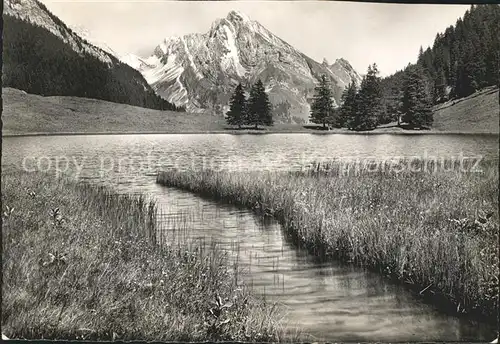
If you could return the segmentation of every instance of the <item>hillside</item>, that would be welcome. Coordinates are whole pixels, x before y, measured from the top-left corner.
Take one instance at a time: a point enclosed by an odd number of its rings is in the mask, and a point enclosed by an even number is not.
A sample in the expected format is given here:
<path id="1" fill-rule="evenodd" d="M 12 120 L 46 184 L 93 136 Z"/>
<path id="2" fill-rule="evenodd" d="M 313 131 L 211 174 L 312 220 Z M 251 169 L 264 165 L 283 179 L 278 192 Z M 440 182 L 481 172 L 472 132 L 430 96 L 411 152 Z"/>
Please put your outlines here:
<path id="1" fill-rule="evenodd" d="M 500 34 L 500 4 L 485 4 L 483 5 L 472 5 L 462 18 L 458 19 L 455 25 L 449 27 L 442 33 L 437 33 L 433 44 L 425 50 L 422 46 L 418 55 L 417 65 L 423 70 L 427 83 L 427 91 L 434 104 L 442 104 L 450 100 L 464 98 L 486 87 L 499 84 Z M 383 79 L 382 84 L 386 106 L 392 113 L 397 108 L 400 100 L 404 82 L 412 65 L 408 65 L 407 68 Z M 460 122 L 459 118 L 455 122 Z"/>
<path id="2" fill-rule="evenodd" d="M 126 64 L 121 62 L 113 55 L 91 44 L 74 32 L 37 0 L 6 0 L 4 4 L 3 29 L 3 53 L 2 80 L 3 86 L 21 89 L 33 94 L 48 95 L 80 96 L 157 109 L 178 110 L 175 106 L 158 96 L 149 85 L 141 74 Z"/>
<path id="3" fill-rule="evenodd" d="M 486 132 L 499 132 L 499 116 L 500 112 L 499 99 L 499 88 L 489 88 L 464 98 L 447 102 L 435 107 L 433 130 L 442 131 L 463 131 Z"/>
<path id="4" fill-rule="evenodd" d="M 113 131 L 120 132 L 169 132 L 198 130 L 202 131 L 215 130 L 220 127 L 216 118 L 209 116 L 199 116 L 183 112 L 165 111 L 150 109 L 100 100 L 66 96 L 54 96 L 46 97 L 30 94 L 20 90 L 11 88 L 2 88 L 3 106 L 2 120 L 3 124 L 3 135 L 35 133 L 73 133 L 77 132 L 82 133 L 109 132 Z"/>
<path id="5" fill-rule="evenodd" d="M 197 114 L 154 110 L 99 100 L 74 97 L 63 97 L 59 96 L 45 97 L 34 95 L 12 88 L 3 88 L 3 135 L 43 133 L 104 133 L 108 132 L 137 133 L 145 133 L 216 132 L 236 133 L 228 129 L 222 117 L 216 116 L 201 116 Z M 467 98 L 441 105 L 437 109 L 435 115 L 435 125 L 433 130 L 416 133 L 462 132 L 499 133 L 499 101 L 498 90 L 490 88 Z M 360 134 L 342 129 L 327 132 L 314 130 L 295 124 L 278 124 L 261 132 L 299 132 Z M 389 125 L 363 134 L 386 133 L 415 133 Z"/>

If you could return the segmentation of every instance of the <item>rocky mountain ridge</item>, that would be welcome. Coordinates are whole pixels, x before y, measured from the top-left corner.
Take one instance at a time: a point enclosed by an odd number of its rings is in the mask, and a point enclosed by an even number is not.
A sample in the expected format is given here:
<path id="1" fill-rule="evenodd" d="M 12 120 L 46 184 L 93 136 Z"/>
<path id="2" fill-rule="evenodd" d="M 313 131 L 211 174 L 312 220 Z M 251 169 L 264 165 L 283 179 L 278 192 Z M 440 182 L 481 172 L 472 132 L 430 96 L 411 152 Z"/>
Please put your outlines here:
<path id="1" fill-rule="evenodd" d="M 141 72 L 147 81 L 160 96 L 179 106 L 186 106 L 189 111 L 199 112 L 204 111 L 223 113 L 227 108 L 231 94 L 240 81 L 248 90 L 251 84 L 260 79 L 264 82 L 271 101 L 284 121 L 306 121 L 310 111 L 310 104 L 317 81 L 321 75 L 325 74 L 331 83 L 335 101 L 338 105 L 343 89 L 353 80 L 361 83 L 361 77 L 344 58 L 337 59 L 333 64 L 317 62 L 272 33 L 259 23 L 239 11 L 230 11 L 226 18 L 215 19 L 208 32 L 190 34 L 179 37 L 169 37 L 162 41 L 146 59 L 131 54 L 121 59 Z"/>

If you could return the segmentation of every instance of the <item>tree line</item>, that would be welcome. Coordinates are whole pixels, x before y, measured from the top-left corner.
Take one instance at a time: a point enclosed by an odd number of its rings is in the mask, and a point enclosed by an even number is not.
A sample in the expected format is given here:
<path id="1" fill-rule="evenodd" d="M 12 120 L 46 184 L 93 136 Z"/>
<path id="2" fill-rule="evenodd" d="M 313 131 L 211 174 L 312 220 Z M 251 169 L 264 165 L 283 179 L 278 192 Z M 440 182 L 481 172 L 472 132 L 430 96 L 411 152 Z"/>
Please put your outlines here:
<path id="1" fill-rule="evenodd" d="M 56 95 L 86 97 L 155 109 L 181 111 L 186 110 L 170 103 L 157 95 L 144 79 L 140 73 L 109 54 L 113 65 L 109 65 L 89 53 L 78 53 L 61 39 L 44 28 L 6 14 L 4 18 L 2 83 L 4 87 L 11 87 L 23 90 L 29 93 L 50 96 Z M 84 41 L 76 41 L 80 46 Z"/>
<path id="2" fill-rule="evenodd" d="M 310 121 L 321 125 L 325 128 L 331 126 L 338 128 L 346 128 L 357 131 L 372 130 L 387 120 L 387 113 L 388 109 L 384 99 L 384 94 L 382 90 L 382 83 L 376 63 L 368 67 L 367 73 L 359 86 L 353 80 L 343 92 L 340 106 L 334 107 L 332 92 L 327 79 L 324 74 L 315 90 L 315 94 L 311 108 Z M 422 69 L 415 67 L 408 72 L 404 81 L 403 89 L 398 108 L 392 109 L 397 113 L 399 118 L 411 128 L 428 128 L 433 124 L 432 102 L 426 87 L 425 79 Z"/>
<path id="3" fill-rule="evenodd" d="M 434 102 L 438 103 L 446 100 L 450 97 L 457 98 L 465 97 L 484 87 L 498 84 L 498 76 L 500 45 L 500 5 L 474 5 L 465 13 L 463 18 L 458 19 L 455 26 L 451 26 L 442 34 L 438 33 L 432 46 L 424 50 L 421 46 L 417 63 L 422 67 L 430 83 Z"/>
<path id="4" fill-rule="evenodd" d="M 334 107 L 333 102 L 326 100 L 331 96 L 326 80 L 322 78 L 316 90 L 310 119 L 314 123 L 355 130 L 370 130 L 379 125 L 397 121 L 398 125 L 405 123 L 412 128 L 428 128 L 433 124 L 432 106 L 453 99 L 465 97 L 483 88 L 500 84 L 499 68 L 500 64 L 500 5 L 496 4 L 474 5 L 453 25 L 447 28 L 444 33 L 438 33 L 432 46 L 426 49 L 420 48 L 417 63 L 408 65 L 405 69 L 385 78 L 378 77 L 378 71 L 375 64 L 370 66 L 360 86 L 352 83 L 346 88 L 342 96 L 341 106 Z"/>
<path id="5" fill-rule="evenodd" d="M 272 107 L 262 81 L 259 79 L 251 88 L 248 100 L 245 94 L 245 91 L 241 83 L 237 85 L 230 101 L 230 108 L 226 115 L 226 120 L 229 125 L 236 125 L 240 129 L 246 125 L 253 126 L 257 129 L 259 125 L 266 126 L 273 126 Z"/>
<path id="6" fill-rule="evenodd" d="M 437 33 L 432 46 L 426 49 L 420 48 L 417 63 L 408 65 L 408 67 L 382 80 L 385 101 L 390 109 L 398 106 L 403 90 L 404 80 L 418 68 L 423 73 L 426 89 L 430 95 L 433 104 L 438 104 L 453 99 L 465 97 L 485 87 L 499 85 L 500 45 L 500 5 L 495 4 L 473 5 L 466 12 L 463 17 L 458 19 L 455 25 L 447 28 L 444 33 Z"/>

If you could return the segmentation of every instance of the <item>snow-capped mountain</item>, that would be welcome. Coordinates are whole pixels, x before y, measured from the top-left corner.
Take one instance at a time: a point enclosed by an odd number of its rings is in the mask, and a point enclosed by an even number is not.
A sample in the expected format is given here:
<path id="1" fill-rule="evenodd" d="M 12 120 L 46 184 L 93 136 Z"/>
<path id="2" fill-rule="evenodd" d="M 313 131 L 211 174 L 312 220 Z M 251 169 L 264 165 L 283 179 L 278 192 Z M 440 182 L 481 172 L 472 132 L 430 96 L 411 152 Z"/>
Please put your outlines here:
<path id="1" fill-rule="evenodd" d="M 191 34 L 180 37 L 169 37 L 159 44 L 148 58 L 129 56 L 122 60 L 141 72 L 147 81 L 160 96 L 177 105 L 186 106 L 188 110 L 212 109 L 215 103 L 226 107 L 236 84 L 241 81 L 247 88 L 259 78 L 263 81 L 269 93 L 271 101 L 276 108 L 286 103 L 289 110 L 285 117 L 291 114 L 307 120 L 310 110 L 310 101 L 319 78 L 323 73 L 330 79 L 334 95 L 334 99 L 338 104 L 343 90 L 351 80 L 355 79 L 359 84 L 362 78 L 345 59 L 339 59 L 331 65 L 318 63 L 272 33 L 256 21 L 251 20 L 241 12 L 231 11 L 226 17 L 215 21 L 208 32 Z"/>
<path id="2" fill-rule="evenodd" d="M 118 57 L 118 54 L 105 42 L 98 39 L 93 35 L 91 31 L 84 27 L 79 25 L 72 25 L 74 26 L 70 26 L 71 30 L 77 34 L 79 36 L 85 40 L 93 45 L 114 56 Z"/>
<path id="3" fill-rule="evenodd" d="M 145 67 L 147 65 L 146 64 L 145 60 L 133 54 L 127 54 L 119 57 L 120 60 L 133 68 L 139 70 Z"/>

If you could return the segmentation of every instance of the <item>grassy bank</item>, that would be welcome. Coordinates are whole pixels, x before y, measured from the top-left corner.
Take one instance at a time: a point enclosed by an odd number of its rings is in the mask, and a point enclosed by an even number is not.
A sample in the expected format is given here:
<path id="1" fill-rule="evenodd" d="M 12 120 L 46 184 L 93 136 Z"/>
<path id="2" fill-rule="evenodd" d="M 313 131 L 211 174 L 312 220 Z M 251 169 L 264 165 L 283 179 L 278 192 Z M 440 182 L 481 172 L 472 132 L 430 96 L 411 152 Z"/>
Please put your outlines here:
<path id="1" fill-rule="evenodd" d="M 253 297 L 248 289 L 237 283 L 238 267 L 230 266 L 222 251 L 216 248 L 193 244 L 169 245 L 154 245 L 164 239 L 158 232 L 155 204 L 141 198 L 114 194 L 106 189 L 61 179 L 55 179 L 43 174 L 16 173 L 2 174 L 2 250 L 3 283 L 2 288 L 2 333 L 11 338 L 40 339 L 134 340 L 189 341 L 220 340 L 262 341 L 284 339 L 277 320 L 279 315 L 275 307 Z"/>
<path id="2" fill-rule="evenodd" d="M 339 161 L 302 172 L 228 172 L 202 171 L 184 172 L 171 170 L 162 172 L 157 176 L 157 183 L 177 187 L 217 199 L 251 208 L 264 215 L 273 216 L 278 219 L 295 242 L 307 247 L 317 255 L 331 256 L 377 270 L 417 290 L 436 301 L 442 301 L 442 308 L 453 306 L 453 311 L 474 313 L 488 317 L 492 322 L 496 318 L 498 302 L 498 162 L 481 163 L 482 173 L 464 173 L 457 170 L 446 172 L 438 168 L 436 173 L 403 171 L 397 174 L 388 170 L 375 172 L 372 165 L 353 167 L 347 172 Z M 432 172 L 437 165 L 420 165 L 421 170 L 425 166 Z"/>

